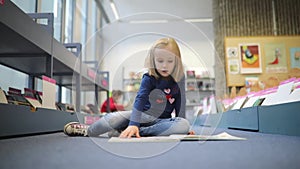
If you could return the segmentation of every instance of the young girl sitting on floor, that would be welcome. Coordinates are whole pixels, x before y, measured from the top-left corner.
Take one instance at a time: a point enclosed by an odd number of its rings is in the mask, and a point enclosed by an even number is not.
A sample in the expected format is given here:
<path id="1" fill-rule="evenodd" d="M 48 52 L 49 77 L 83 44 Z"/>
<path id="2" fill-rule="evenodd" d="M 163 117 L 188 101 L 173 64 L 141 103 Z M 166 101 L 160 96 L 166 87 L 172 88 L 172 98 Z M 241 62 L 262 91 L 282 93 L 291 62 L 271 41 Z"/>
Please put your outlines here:
<path id="1" fill-rule="evenodd" d="M 188 134 L 190 126 L 188 121 L 184 118 L 185 112 L 185 104 L 186 100 L 185 95 L 185 80 L 180 51 L 177 42 L 172 38 L 162 38 L 155 42 L 155 43 L 151 48 L 145 63 L 148 69 L 148 72 L 144 74 L 141 83 L 140 88 L 135 99 L 132 111 L 110 113 L 101 118 L 90 126 L 85 125 L 77 122 L 72 122 L 65 125 L 64 129 L 64 133 L 70 136 L 89 136 L 94 137 L 103 134 L 112 130 L 122 131 L 119 136 L 124 138 L 147 136 L 165 136 L 173 134 Z"/>

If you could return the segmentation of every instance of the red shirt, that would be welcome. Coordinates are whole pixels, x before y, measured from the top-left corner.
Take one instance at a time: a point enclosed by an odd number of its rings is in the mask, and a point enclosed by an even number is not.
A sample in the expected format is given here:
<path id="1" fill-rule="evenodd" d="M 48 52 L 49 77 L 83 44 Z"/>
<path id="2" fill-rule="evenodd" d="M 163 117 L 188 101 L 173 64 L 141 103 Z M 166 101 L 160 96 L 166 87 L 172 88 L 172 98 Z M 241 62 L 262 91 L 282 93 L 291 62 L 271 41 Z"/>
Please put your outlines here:
<path id="1" fill-rule="evenodd" d="M 123 105 L 119 105 L 115 103 L 112 97 L 110 97 L 109 100 L 109 106 L 110 112 L 120 111 L 124 111 L 125 110 Z M 107 101 L 103 102 L 103 103 L 101 107 L 101 112 L 107 112 Z"/>

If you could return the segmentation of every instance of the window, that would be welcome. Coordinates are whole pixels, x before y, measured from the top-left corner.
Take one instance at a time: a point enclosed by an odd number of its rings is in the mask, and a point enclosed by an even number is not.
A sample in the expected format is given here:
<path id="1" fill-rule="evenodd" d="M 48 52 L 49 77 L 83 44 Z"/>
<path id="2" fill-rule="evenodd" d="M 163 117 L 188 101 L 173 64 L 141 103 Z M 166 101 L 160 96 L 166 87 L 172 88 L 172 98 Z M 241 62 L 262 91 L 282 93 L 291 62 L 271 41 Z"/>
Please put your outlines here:
<path id="1" fill-rule="evenodd" d="M 62 0 L 55 0 L 51 1 L 47 0 L 38 0 L 38 12 L 41 13 L 53 13 L 54 17 L 54 21 L 53 25 L 54 29 L 54 38 L 59 41 L 61 41 L 61 37 L 62 17 Z"/>
<path id="2" fill-rule="evenodd" d="M 10 0 L 15 4 L 22 10 L 26 13 L 35 13 L 36 9 L 35 10 L 36 4 L 36 0 L 25 0 L 27 1 L 21 0 Z"/>
<path id="3" fill-rule="evenodd" d="M 73 42 L 73 18 L 74 14 L 75 4 L 73 0 L 67 0 L 65 1 L 66 5 L 65 3 L 66 6 L 65 9 L 64 13 L 65 11 L 65 18 L 64 23 L 65 21 L 64 29 L 65 27 L 64 32 L 63 42 L 65 43 L 69 43 Z"/>
<path id="4" fill-rule="evenodd" d="M 9 87 L 17 88 L 23 90 L 25 86 L 26 88 L 28 85 L 28 80 L 29 76 L 28 75 L 15 70 L 2 65 L 0 65 L 1 78 L 0 82 L 0 86 L 2 90 L 8 91 Z M 12 78 L 13 77 L 15 78 Z"/>

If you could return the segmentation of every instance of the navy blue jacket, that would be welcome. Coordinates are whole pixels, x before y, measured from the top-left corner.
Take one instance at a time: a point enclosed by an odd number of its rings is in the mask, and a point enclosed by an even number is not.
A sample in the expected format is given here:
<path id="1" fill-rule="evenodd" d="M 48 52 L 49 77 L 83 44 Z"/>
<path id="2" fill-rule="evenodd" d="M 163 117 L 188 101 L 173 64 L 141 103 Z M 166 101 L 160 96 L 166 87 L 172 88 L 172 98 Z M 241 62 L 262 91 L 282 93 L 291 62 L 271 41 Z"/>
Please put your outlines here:
<path id="1" fill-rule="evenodd" d="M 167 77 L 161 77 L 157 79 L 155 77 L 151 76 L 147 73 L 145 73 L 142 78 L 140 88 L 135 99 L 135 100 L 130 120 L 129 125 L 134 125 L 140 127 L 140 122 L 141 114 L 142 112 L 153 116 L 159 118 L 171 118 L 171 114 L 175 109 L 175 115 L 181 117 L 185 117 L 185 105 L 186 101 L 185 94 L 185 81 L 184 76 L 181 81 L 177 83 L 174 80 L 171 76 Z"/>

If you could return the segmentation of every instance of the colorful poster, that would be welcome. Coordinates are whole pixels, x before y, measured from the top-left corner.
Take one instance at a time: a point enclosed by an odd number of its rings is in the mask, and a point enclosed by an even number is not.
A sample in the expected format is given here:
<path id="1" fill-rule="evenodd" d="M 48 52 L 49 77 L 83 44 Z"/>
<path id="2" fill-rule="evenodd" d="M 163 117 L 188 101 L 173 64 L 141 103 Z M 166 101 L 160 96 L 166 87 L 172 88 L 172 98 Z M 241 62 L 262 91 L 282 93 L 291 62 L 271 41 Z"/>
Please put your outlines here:
<path id="1" fill-rule="evenodd" d="M 281 43 L 268 43 L 270 44 L 265 44 L 265 51 L 266 73 L 287 73 L 287 61 L 286 54 L 285 45 Z"/>
<path id="2" fill-rule="evenodd" d="M 290 54 L 291 68 L 300 68 L 300 47 L 296 47 L 294 48 L 290 48 Z"/>
<path id="3" fill-rule="evenodd" d="M 228 72 L 231 74 L 238 74 L 240 69 L 239 67 L 239 63 L 237 59 L 233 60 L 228 60 Z"/>
<path id="4" fill-rule="evenodd" d="M 240 62 L 241 69 L 240 70 L 242 74 L 263 73 L 262 72 L 260 48 L 259 44 L 239 44 L 239 48 Z"/>

